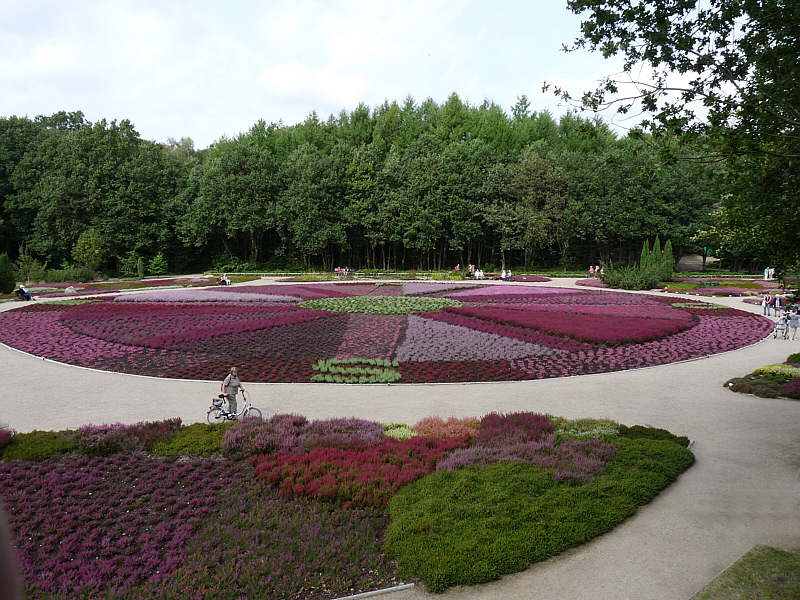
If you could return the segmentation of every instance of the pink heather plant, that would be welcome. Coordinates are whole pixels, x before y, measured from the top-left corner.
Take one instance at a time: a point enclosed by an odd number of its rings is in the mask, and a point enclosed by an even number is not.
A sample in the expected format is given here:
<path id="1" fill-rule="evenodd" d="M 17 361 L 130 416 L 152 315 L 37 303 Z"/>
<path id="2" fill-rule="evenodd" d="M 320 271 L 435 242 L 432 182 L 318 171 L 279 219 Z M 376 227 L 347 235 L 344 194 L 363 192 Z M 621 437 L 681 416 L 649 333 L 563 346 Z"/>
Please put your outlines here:
<path id="1" fill-rule="evenodd" d="M 552 349 L 489 333 L 485 333 L 422 318 L 412 314 L 408 316 L 408 325 L 404 341 L 397 347 L 395 360 L 403 361 L 450 360 L 483 360 L 515 358 L 530 356 L 554 354 Z"/>

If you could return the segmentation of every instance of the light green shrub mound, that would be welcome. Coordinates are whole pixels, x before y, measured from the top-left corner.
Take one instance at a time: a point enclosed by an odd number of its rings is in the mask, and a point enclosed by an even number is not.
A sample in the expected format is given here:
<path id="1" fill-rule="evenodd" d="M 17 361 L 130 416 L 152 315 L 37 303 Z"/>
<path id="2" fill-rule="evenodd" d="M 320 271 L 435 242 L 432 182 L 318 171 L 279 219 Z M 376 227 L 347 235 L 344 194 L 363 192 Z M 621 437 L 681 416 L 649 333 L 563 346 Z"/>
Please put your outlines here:
<path id="1" fill-rule="evenodd" d="M 415 435 L 416 435 L 413 427 L 404 423 L 382 423 L 384 430 L 384 435 L 400 440 L 409 439 Z"/>
<path id="2" fill-rule="evenodd" d="M 300 302 L 299 306 L 316 310 L 322 310 L 336 312 L 378 314 L 407 314 L 415 312 L 433 312 L 441 310 L 447 306 L 459 307 L 463 305 L 459 301 L 447 298 L 372 296 L 354 296 L 356 297 L 332 298 L 324 298 Z"/>
<path id="3" fill-rule="evenodd" d="M 800 376 L 800 369 L 786 364 L 773 364 L 755 369 L 751 375 L 768 381 L 772 381 L 778 383 L 784 383 L 792 379 Z"/>
<path id="4" fill-rule="evenodd" d="M 548 418 L 555 423 L 554 434 L 576 440 L 594 439 L 596 438 L 606 440 L 617 437 L 620 425 L 612 420 L 585 418 L 569 420 L 562 417 L 548 415 Z"/>
<path id="5" fill-rule="evenodd" d="M 440 592 L 454 585 L 470 585 L 498 579 L 501 575 L 519 571 L 608 531 L 635 512 L 637 507 L 648 502 L 693 463 L 694 457 L 690 451 L 671 440 L 617 439 L 618 456 L 607 465 L 606 474 L 592 482 L 584 484 L 568 481 L 557 483 L 550 474 L 529 464 L 506 462 L 480 468 L 468 467 L 453 471 L 437 471 L 401 489 L 392 499 L 389 506 L 391 521 L 384 543 L 387 556 L 398 561 L 400 578 L 420 577 L 430 592 Z"/>

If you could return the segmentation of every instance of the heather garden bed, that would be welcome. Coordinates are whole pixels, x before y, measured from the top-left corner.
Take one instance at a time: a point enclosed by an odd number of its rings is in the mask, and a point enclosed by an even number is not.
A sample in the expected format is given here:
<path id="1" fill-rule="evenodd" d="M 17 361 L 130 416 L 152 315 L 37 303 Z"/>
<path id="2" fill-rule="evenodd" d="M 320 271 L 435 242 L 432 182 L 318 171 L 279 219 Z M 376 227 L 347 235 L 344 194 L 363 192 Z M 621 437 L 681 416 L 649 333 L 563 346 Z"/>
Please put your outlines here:
<path id="1" fill-rule="evenodd" d="M 413 426 L 343 418 L 310 422 L 300 415 L 275 415 L 266 420 L 246 419 L 232 425 L 181 425 L 179 420 L 123 425 L 86 426 L 76 431 L 17 433 L 0 430 L 0 496 L 8 513 L 30 599 L 109 598 L 185 599 L 187 589 L 198 597 L 226 599 L 330 598 L 388 587 L 403 581 L 421 582 L 431 592 L 493 580 L 584 542 L 613 528 L 672 482 L 694 459 L 686 439 L 656 428 L 628 427 L 606 420 L 569 420 L 533 413 L 491 414 L 478 418 L 425 418 Z"/>
<path id="2" fill-rule="evenodd" d="M 248 382 L 303 382 L 322 381 L 356 383 L 390 382 L 421 383 L 521 380 L 597 373 L 658 365 L 732 350 L 758 342 L 770 333 L 774 324 L 760 316 L 710 303 L 600 290 L 575 290 L 507 284 L 483 285 L 472 282 L 411 282 L 403 284 L 361 282 L 189 289 L 162 289 L 82 303 L 31 303 L 0 314 L 0 341 L 12 347 L 56 361 L 106 370 L 180 379 L 216 379 L 234 363 Z M 327 372 L 333 361 L 345 361 L 348 365 Z"/>
<path id="3" fill-rule="evenodd" d="M 795 353 L 790 355 L 784 363 L 768 365 L 758 368 L 753 372 L 742 377 L 737 377 L 726 382 L 725 387 L 734 392 L 749 394 L 765 398 L 785 398 L 800 400 L 800 353 Z"/>

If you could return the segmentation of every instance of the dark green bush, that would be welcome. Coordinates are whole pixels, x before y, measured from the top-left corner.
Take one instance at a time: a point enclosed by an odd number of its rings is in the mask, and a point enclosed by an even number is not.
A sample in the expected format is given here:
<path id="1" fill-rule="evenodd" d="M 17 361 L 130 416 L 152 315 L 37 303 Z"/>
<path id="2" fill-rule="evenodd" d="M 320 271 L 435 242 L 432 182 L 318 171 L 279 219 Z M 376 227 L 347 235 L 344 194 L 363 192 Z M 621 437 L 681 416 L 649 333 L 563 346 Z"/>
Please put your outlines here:
<path id="1" fill-rule="evenodd" d="M 624 438 L 615 442 L 619 449 L 618 456 L 607 465 L 606 474 L 589 483 L 580 485 L 573 482 L 556 483 L 550 474 L 531 465 L 513 462 L 504 462 L 481 468 L 468 467 L 453 471 L 437 471 L 401 489 L 392 499 L 389 506 L 391 524 L 386 534 L 385 549 L 388 557 L 397 559 L 400 577 L 420 577 L 430 592 L 440 592 L 453 585 L 468 585 L 494 580 L 503 574 L 523 570 L 531 563 L 544 560 L 566 549 L 583 543 L 609 530 L 634 512 L 637 506 L 649 501 L 694 461 L 694 454 L 673 440 L 634 439 Z"/>
<path id="2" fill-rule="evenodd" d="M 648 240 L 644 242 L 639 263 L 632 267 L 615 268 L 611 265 L 603 264 L 604 273 L 601 277 L 604 283 L 611 287 L 632 290 L 652 289 L 658 287 L 660 282 L 670 280 L 673 273 L 673 255 L 671 241 L 667 241 L 662 252 L 658 236 L 651 251 Z"/>
<path id="3" fill-rule="evenodd" d="M 71 431 L 60 431 L 56 432 L 46 431 L 36 431 L 28 433 L 18 433 L 13 436 L 10 443 L 2 449 L 2 457 L 6 459 L 27 460 L 44 460 L 50 458 L 55 458 L 79 451 L 80 445 L 75 433 Z"/>
<path id="4" fill-rule="evenodd" d="M 725 386 L 733 392 L 749 394 L 764 398 L 776 398 L 781 396 L 780 384 L 776 382 L 748 376 L 746 377 L 734 378 L 726 382 Z"/>
<path id="5" fill-rule="evenodd" d="M 80 267 L 64 264 L 61 269 L 47 269 L 45 276 L 46 281 L 52 283 L 72 283 L 79 282 L 83 283 L 93 281 L 94 277 L 94 273 L 89 267 Z"/>
<path id="6" fill-rule="evenodd" d="M 13 266 L 6 252 L 0 255 L 0 293 L 5 294 L 9 294 L 13 292 L 16 286 L 16 283 L 13 271 Z"/>
<path id="7" fill-rule="evenodd" d="M 786 363 L 789 364 L 796 365 L 800 364 L 800 353 L 793 353 L 787 358 Z"/>
<path id="8" fill-rule="evenodd" d="M 227 425 L 210 425 L 197 423 L 182 428 L 169 438 L 157 441 L 152 448 L 153 453 L 170 457 L 187 456 L 208 456 L 220 451 L 220 447 Z"/>
<path id="9" fill-rule="evenodd" d="M 637 425 L 630 427 L 623 425 L 619 425 L 618 436 L 630 439 L 640 439 L 661 440 L 672 441 L 683 447 L 687 446 L 689 442 L 689 438 L 682 436 L 678 436 L 664 429 Z"/>

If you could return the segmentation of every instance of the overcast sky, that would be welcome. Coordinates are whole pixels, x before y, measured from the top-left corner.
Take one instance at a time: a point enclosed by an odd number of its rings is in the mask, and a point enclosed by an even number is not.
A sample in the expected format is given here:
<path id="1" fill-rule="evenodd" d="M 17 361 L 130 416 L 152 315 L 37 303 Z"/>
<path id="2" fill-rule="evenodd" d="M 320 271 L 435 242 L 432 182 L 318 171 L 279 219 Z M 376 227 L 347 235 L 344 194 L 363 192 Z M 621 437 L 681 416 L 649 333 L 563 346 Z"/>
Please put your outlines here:
<path id="1" fill-rule="evenodd" d="M 33 116 L 81 110 L 89 121 L 129 119 L 143 138 L 163 142 L 189 136 L 201 150 L 223 136 L 234 137 L 260 120 L 294 125 L 315 110 L 322 121 L 344 109 L 351 112 L 361 101 L 373 109 L 387 100 L 401 102 L 409 95 L 419 103 L 430 97 L 441 105 L 453 91 L 465 102 L 478 106 L 487 98 L 510 113 L 519 96 L 527 94 L 533 110 L 550 110 L 556 117 L 567 111 L 551 93 L 541 93 L 544 81 L 566 88 L 576 95 L 594 88 L 599 77 L 619 71 L 619 63 L 610 63 L 587 51 L 564 53 L 560 48 L 578 37 L 580 19 L 565 8 L 566 0 L 406 0 L 398 3 L 379 0 L 229 0 L 225 2 L 208 0 L 0 0 L 0 116 Z"/>

